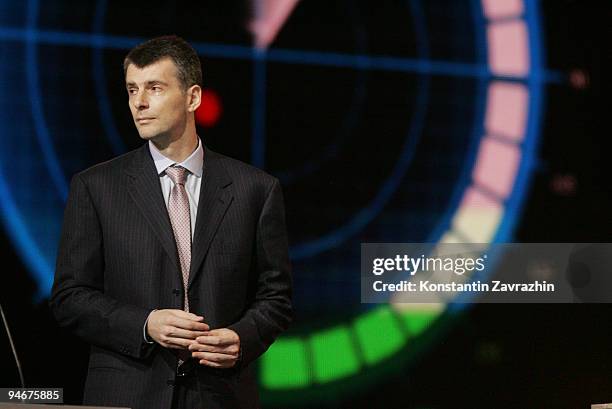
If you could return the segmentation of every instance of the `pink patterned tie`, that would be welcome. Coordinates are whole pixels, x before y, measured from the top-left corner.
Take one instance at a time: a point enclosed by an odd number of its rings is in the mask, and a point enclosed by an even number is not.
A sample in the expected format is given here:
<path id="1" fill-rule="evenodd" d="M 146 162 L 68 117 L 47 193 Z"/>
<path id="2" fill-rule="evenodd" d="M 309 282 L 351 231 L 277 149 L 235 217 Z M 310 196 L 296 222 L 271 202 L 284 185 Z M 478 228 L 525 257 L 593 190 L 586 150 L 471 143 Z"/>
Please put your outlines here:
<path id="1" fill-rule="evenodd" d="M 168 208 L 169 215 L 176 243 L 182 273 L 184 292 L 184 310 L 189 312 L 189 304 L 187 295 L 187 291 L 191 258 L 191 231 L 190 208 L 187 192 L 184 186 L 188 170 L 180 166 L 171 166 L 166 169 L 166 173 L 174 183 L 170 193 Z M 179 350 L 179 365 L 190 357 L 189 351 Z"/>
<path id="2" fill-rule="evenodd" d="M 191 256 L 191 231 L 190 208 L 188 196 L 187 192 L 184 186 L 188 171 L 184 168 L 180 166 L 171 166 L 166 169 L 166 173 L 174 183 L 170 193 L 168 208 L 169 215 L 175 238 L 182 274 L 184 290 L 184 310 L 189 312 L 189 307 L 187 293 Z"/>

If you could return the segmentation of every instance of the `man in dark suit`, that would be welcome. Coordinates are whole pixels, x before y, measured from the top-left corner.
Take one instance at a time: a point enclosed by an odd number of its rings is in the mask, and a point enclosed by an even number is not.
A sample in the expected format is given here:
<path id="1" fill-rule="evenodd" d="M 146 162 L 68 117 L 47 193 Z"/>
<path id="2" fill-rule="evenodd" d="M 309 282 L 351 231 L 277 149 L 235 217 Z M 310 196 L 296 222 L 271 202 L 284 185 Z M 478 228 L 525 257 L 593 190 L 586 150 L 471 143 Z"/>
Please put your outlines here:
<path id="1" fill-rule="evenodd" d="M 199 58 L 191 46 L 175 35 L 152 39 L 131 50 L 123 63 L 131 112 L 141 138 L 147 141 L 142 147 L 79 173 L 72 180 L 66 208 L 50 304 L 58 323 L 92 345 L 84 398 L 85 404 L 130 407 L 134 409 L 174 408 L 250 408 L 259 406 L 253 363 L 287 327 L 292 319 L 290 266 L 282 194 L 278 180 L 260 170 L 207 149 L 196 133 L 194 113 L 200 104 L 202 79 Z"/>

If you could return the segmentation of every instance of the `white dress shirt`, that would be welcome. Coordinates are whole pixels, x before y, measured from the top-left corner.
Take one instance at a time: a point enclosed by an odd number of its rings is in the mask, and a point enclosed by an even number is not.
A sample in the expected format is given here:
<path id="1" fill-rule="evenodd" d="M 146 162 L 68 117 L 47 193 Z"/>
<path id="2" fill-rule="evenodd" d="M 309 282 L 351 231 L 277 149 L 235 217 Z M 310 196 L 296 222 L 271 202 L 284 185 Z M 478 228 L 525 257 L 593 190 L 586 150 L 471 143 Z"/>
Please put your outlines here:
<path id="1" fill-rule="evenodd" d="M 192 242 L 194 234 L 202 175 L 203 167 L 203 157 L 204 153 L 200 139 L 198 137 L 198 145 L 196 149 L 190 156 L 180 163 L 175 162 L 162 154 L 150 140 L 149 143 L 149 149 L 152 156 L 160 179 L 160 183 L 166 206 L 168 206 L 171 189 L 173 188 L 174 183 L 165 171 L 169 166 L 176 165 L 182 166 L 189 171 L 186 178 L 185 186 L 188 196 L 190 207 L 191 231 Z"/>

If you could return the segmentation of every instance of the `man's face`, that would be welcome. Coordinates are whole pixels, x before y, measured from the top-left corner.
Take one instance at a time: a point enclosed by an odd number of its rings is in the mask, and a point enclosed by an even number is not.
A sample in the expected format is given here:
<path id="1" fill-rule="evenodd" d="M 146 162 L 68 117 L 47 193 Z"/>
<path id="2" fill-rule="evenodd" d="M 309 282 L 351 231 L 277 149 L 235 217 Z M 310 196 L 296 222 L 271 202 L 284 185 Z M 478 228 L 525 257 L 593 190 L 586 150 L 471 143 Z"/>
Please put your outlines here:
<path id="1" fill-rule="evenodd" d="M 132 64 L 128 66 L 126 73 L 126 85 L 129 97 L 129 106 L 136 126 L 141 138 L 147 140 L 164 140 L 183 133 L 189 113 L 189 99 L 177 76 L 177 69 L 173 61 L 169 58 L 165 58 L 143 68 L 139 68 Z"/>

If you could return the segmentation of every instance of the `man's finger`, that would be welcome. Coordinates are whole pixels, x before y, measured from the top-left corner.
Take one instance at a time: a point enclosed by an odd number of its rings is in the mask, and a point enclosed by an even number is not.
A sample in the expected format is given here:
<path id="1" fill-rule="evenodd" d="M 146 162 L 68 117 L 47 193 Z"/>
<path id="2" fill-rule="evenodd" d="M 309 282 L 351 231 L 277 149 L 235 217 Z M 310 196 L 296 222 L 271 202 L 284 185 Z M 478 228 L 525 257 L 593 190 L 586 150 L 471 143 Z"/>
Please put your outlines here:
<path id="1" fill-rule="evenodd" d="M 204 359 L 208 361 L 220 363 L 234 362 L 238 359 L 236 355 L 231 355 L 219 353 L 203 352 L 192 352 L 192 357 L 199 359 Z"/>
<path id="2" fill-rule="evenodd" d="M 198 337 L 206 333 L 203 331 L 195 331 L 187 330 L 175 327 L 171 327 L 166 335 L 167 336 L 173 338 L 177 338 L 190 339 L 188 340 L 193 341 Z"/>
<path id="3" fill-rule="evenodd" d="M 202 344 L 208 345 L 219 346 L 223 346 L 232 344 L 236 343 L 236 340 L 230 338 L 211 335 L 209 331 L 206 335 L 200 336 L 196 338 L 196 341 Z"/>
<path id="4" fill-rule="evenodd" d="M 231 344 L 223 346 L 218 346 L 202 344 L 198 342 L 193 342 L 189 347 L 190 351 L 213 352 L 218 353 L 233 354 L 237 354 L 239 351 L 239 347 L 235 344 Z"/>
<path id="5" fill-rule="evenodd" d="M 215 362 L 210 361 L 203 359 L 202 358 L 199 362 L 200 364 L 205 365 L 212 367 L 221 368 L 226 367 L 230 367 L 230 365 L 223 366 L 222 364 Z"/>
<path id="6" fill-rule="evenodd" d="M 171 314 L 177 317 L 192 320 L 202 320 L 203 318 L 204 317 L 183 310 L 175 309 L 170 309 L 172 310 L 167 310 L 171 312 Z"/>
<path id="7" fill-rule="evenodd" d="M 175 349 L 187 349 L 189 346 L 193 341 L 188 339 L 172 337 L 166 337 L 164 341 L 166 345 L 162 345 L 168 348 Z"/>
<path id="8" fill-rule="evenodd" d="M 225 328 L 218 328 L 210 330 L 210 335 L 214 336 L 218 336 L 222 338 L 232 338 L 237 337 L 236 333 L 232 331 Z"/>
<path id="9" fill-rule="evenodd" d="M 169 325 L 179 328 L 188 330 L 201 331 L 208 331 L 210 328 L 208 324 L 194 321 L 182 318 L 173 318 Z"/>

